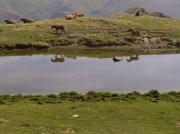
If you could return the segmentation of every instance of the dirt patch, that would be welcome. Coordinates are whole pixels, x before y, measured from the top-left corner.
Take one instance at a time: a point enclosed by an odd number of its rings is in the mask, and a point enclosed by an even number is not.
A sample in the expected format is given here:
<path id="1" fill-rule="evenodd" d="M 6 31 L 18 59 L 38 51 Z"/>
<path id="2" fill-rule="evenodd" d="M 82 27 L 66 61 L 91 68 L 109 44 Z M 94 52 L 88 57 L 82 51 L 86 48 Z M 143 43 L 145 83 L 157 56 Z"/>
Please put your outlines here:
<path id="1" fill-rule="evenodd" d="M 180 128 L 180 121 L 177 121 L 176 123 L 176 127 Z"/>
<path id="2" fill-rule="evenodd" d="M 70 128 L 66 129 L 65 131 L 61 131 L 62 134 L 76 134 L 74 130 Z"/>
<path id="3" fill-rule="evenodd" d="M 7 123 L 9 121 L 5 119 L 3 119 L 5 118 L 0 118 L 0 124 Z"/>
<path id="4" fill-rule="evenodd" d="M 26 122 L 22 122 L 20 126 L 24 128 L 31 127 L 37 127 L 35 125 L 27 121 Z"/>

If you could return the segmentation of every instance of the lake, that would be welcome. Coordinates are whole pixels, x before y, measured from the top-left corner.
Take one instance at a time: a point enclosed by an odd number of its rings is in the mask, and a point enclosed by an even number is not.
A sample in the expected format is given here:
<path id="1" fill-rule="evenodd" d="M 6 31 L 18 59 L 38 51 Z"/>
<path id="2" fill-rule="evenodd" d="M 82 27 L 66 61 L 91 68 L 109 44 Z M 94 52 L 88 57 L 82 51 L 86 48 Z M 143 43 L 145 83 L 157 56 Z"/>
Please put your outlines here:
<path id="1" fill-rule="evenodd" d="M 146 92 L 152 89 L 156 89 L 162 92 L 172 91 L 180 91 L 180 54 L 173 54 L 151 55 L 145 55 L 117 56 L 116 58 L 122 60 L 118 62 L 113 61 L 112 57 L 103 58 L 99 58 L 83 56 L 72 56 L 70 57 L 62 55 L 48 54 L 45 55 L 41 54 L 28 56 L 25 55 L 21 56 L 0 56 L 0 94 L 37 94 L 58 93 L 64 91 L 76 91 L 82 93 L 90 91 L 107 91 L 123 93 L 135 91 Z"/>

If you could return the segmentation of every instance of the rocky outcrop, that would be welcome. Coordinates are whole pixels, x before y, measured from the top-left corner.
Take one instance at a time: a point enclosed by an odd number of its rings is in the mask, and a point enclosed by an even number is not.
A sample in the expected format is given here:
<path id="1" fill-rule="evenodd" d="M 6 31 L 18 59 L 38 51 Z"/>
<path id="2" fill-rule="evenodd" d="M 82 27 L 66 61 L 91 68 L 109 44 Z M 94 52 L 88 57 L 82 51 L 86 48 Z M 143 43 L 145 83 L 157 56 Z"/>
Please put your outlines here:
<path id="1" fill-rule="evenodd" d="M 166 18 L 170 18 L 170 17 L 162 13 L 158 12 L 150 12 L 148 11 L 144 8 L 139 7 L 136 7 L 128 9 L 125 13 L 137 16 L 142 16 L 147 15 L 157 17 Z"/>

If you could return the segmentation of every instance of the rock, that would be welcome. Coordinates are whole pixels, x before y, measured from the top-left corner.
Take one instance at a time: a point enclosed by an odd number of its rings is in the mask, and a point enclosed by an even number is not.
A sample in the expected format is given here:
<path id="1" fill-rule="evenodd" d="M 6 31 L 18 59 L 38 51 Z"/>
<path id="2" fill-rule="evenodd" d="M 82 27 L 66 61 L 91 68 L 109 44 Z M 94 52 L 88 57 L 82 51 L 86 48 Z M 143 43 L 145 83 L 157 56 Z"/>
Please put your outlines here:
<path id="1" fill-rule="evenodd" d="M 145 8 L 137 7 L 133 7 L 135 8 L 129 8 L 125 13 L 136 15 L 138 14 L 136 13 L 141 13 L 141 15 L 145 14 L 146 12 Z"/>
<path id="2" fill-rule="evenodd" d="M 148 12 L 147 15 L 157 17 L 166 18 L 170 18 L 170 17 L 162 13 L 158 12 Z"/>
<path id="3" fill-rule="evenodd" d="M 157 17 L 166 18 L 170 18 L 170 17 L 162 13 L 158 12 L 150 12 L 145 10 L 147 9 L 140 7 L 136 7 L 128 9 L 125 13 L 126 13 L 137 16 L 142 16 L 147 15 Z"/>
<path id="4" fill-rule="evenodd" d="M 71 117 L 76 118 L 80 116 L 76 114 Z"/>

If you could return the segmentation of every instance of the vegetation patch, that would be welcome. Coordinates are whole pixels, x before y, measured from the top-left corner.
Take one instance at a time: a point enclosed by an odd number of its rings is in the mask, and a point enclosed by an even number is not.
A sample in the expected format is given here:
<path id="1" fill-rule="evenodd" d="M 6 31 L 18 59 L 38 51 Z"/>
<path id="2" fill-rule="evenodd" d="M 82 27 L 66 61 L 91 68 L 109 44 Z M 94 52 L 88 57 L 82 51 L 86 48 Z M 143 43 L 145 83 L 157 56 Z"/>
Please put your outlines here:
<path id="1" fill-rule="evenodd" d="M 161 100 L 165 101 L 176 102 L 180 102 L 180 92 L 172 92 L 160 94 L 157 90 L 152 90 L 147 93 L 143 94 L 140 93 L 135 91 L 135 92 L 125 94 L 121 94 L 108 92 L 97 92 L 91 91 L 85 94 L 80 94 L 76 92 L 63 92 L 58 95 L 53 94 L 45 95 L 47 96 L 39 95 L 24 95 L 24 96 L 20 94 L 16 95 L 1 95 L 0 98 L 0 104 L 13 103 L 24 100 L 28 100 L 34 102 L 38 104 L 49 104 L 47 103 L 54 104 L 61 103 L 65 101 L 76 102 L 82 102 L 86 101 L 89 102 L 93 101 L 98 102 L 105 101 L 131 101 L 139 99 L 151 101 L 149 102 L 157 102 Z"/>
<path id="2" fill-rule="evenodd" d="M 78 40 L 78 44 L 85 46 L 91 47 L 95 47 L 110 46 L 120 46 L 129 45 L 128 43 L 112 36 L 106 35 L 107 36 L 101 35 L 90 35 L 92 36 L 83 37 Z"/>
<path id="3" fill-rule="evenodd" d="M 179 134 L 180 109 L 179 105 L 180 101 L 172 101 L 170 97 L 170 99 L 166 99 L 166 97 L 170 96 L 176 96 L 177 100 L 180 93 L 175 92 L 160 94 L 154 90 L 146 94 L 142 94 L 135 92 L 125 94 L 121 94 L 106 92 L 89 92 L 86 94 L 79 94 L 75 92 L 61 93 L 57 95 L 50 94 L 48 95 L 16 95 L 12 96 L 8 95 L 1 95 L 1 99 L 6 103 L 0 106 L 0 126 L 1 134 L 27 134 L 31 133 L 36 134 L 62 134 L 66 133 L 71 134 L 97 134 L 101 133 L 106 134 L 113 133 L 134 134 L 132 133 L 145 134 Z M 152 101 L 148 98 L 155 98 L 159 98 L 156 102 Z"/>

